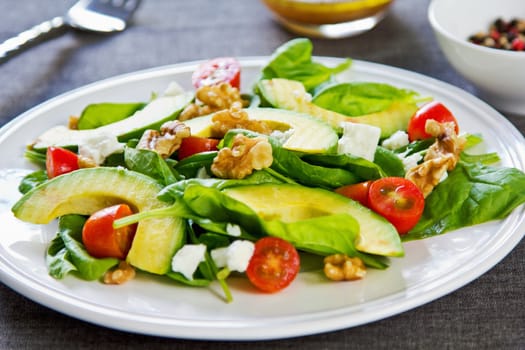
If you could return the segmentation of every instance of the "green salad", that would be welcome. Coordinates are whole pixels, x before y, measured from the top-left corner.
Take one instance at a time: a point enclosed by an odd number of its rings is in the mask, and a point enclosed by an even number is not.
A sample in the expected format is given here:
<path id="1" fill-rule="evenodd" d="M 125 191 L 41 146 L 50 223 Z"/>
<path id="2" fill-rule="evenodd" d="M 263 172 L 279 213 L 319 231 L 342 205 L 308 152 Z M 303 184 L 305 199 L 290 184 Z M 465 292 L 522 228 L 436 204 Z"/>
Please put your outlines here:
<path id="1" fill-rule="evenodd" d="M 227 282 L 230 275 L 245 276 L 259 291 L 270 293 L 280 291 L 295 280 L 305 256 L 317 257 L 319 273 L 334 281 L 348 281 L 366 278 L 366 269 L 387 269 L 390 260 L 404 257 L 403 242 L 431 237 L 461 228 L 504 218 L 525 201 L 525 174 L 518 169 L 498 166 L 499 155 L 469 153 L 472 147 L 483 142 L 482 135 L 468 134 L 443 103 L 413 91 L 383 83 L 337 80 L 338 74 L 353 67 L 350 58 L 332 68 L 314 60 L 311 41 L 301 38 L 286 43 L 276 50 L 251 86 L 240 88 L 241 66 L 234 57 L 220 57 L 202 63 L 192 75 L 193 90 L 185 91 L 175 82 L 161 92 L 154 92 L 149 100 L 124 103 L 104 102 L 88 105 L 66 124 L 46 131 L 29 145 L 25 156 L 42 167 L 24 178 L 18 187 L 23 195 L 11 209 L 19 220 L 42 225 L 58 218 L 58 232 L 49 245 L 45 258 L 51 276 L 60 279 L 71 273 L 82 279 L 118 284 L 131 280 L 137 272 L 162 275 L 178 284 L 201 287 L 219 282 L 227 302 L 234 299 Z"/>

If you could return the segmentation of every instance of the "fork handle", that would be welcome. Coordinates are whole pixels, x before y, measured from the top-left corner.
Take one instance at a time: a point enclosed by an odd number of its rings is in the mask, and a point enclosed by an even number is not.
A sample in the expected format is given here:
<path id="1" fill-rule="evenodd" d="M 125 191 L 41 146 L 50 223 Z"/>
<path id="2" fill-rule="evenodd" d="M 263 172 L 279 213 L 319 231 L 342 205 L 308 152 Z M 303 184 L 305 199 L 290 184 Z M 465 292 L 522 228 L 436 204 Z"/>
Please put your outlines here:
<path id="1" fill-rule="evenodd" d="M 60 29 L 66 27 L 66 23 L 64 17 L 56 17 L 37 25 L 7 40 L 0 44 L 0 62 L 4 61 L 17 53 L 23 49 L 28 47 L 37 42 L 43 38 L 55 33 L 59 32 Z"/>

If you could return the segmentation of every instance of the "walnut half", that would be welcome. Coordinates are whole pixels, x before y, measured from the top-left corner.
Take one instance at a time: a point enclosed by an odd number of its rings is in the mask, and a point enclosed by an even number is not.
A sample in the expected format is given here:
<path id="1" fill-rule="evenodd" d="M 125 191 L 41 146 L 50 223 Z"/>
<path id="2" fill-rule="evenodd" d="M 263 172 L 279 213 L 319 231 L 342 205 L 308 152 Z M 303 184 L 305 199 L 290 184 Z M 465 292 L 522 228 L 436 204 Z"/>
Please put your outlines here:
<path id="1" fill-rule="evenodd" d="M 426 198 L 438 184 L 446 173 L 454 169 L 459 160 L 460 154 L 466 144 L 466 139 L 457 135 L 455 131 L 455 123 L 440 123 L 434 120 L 430 119 L 425 123 L 425 131 L 436 138 L 435 143 L 430 146 L 424 158 L 422 163 L 414 167 L 408 171 L 405 177 L 415 183 L 422 192 Z"/>
<path id="2" fill-rule="evenodd" d="M 225 147 L 220 150 L 214 160 L 211 169 L 212 173 L 219 178 L 241 179 L 251 174 L 254 170 L 258 170 L 270 167 L 273 161 L 272 148 L 270 144 L 266 138 L 262 136 L 251 138 L 241 134 L 237 134 L 234 138 L 231 148 Z"/>
<path id="3" fill-rule="evenodd" d="M 161 126 L 160 131 L 152 130 L 146 130 L 143 134 L 137 145 L 137 149 L 147 149 L 155 151 L 160 154 L 163 158 L 167 158 L 176 151 L 177 151 L 183 138 L 190 136 L 190 128 L 180 121 L 174 120 L 176 121 L 168 121 Z"/>
<path id="4" fill-rule="evenodd" d="M 242 105 L 236 101 L 230 108 L 215 113 L 212 118 L 212 125 L 211 132 L 214 137 L 221 138 L 231 129 L 244 129 L 267 135 L 271 133 L 271 128 L 263 121 L 251 119 L 246 111 L 242 109 Z"/>
<path id="5" fill-rule="evenodd" d="M 196 94 L 196 102 L 189 105 L 182 111 L 178 118 L 181 121 L 192 119 L 196 117 L 210 114 L 214 112 L 230 108 L 235 103 L 241 104 L 241 106 L 247 104 L 242 98 L 239 90 L 228 83 L 222 83 L 218 85 L 204 86 L 197 89 Z"/>
<path id="6" fill-rule="evenodd" d="M 349 257 L 343 254 L 336 254 L 325 257 L 324 262 L 324 272 L 327 278 L 336 281 L 341 281 L 345 280 L 348 281 L 362 279 L 366 274 L 366 268 L 362 260 L 358 257 Z"/>

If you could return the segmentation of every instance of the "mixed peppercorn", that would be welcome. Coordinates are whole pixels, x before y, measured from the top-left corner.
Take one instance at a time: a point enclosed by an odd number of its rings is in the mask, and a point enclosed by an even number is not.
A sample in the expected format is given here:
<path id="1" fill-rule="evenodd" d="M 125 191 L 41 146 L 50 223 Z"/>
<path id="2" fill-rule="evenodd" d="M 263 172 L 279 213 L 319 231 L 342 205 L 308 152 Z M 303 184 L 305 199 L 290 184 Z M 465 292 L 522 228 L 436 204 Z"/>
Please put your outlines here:
<path id="1" fill-rule="evenodd" d="M 514 18 L 509 21 L 499 18 L 490 25 L 488 32 L 480 32 L 470 36 L 468 39 L 472 43 L 488 47 L 514 51 L 525 51 L 525 19 Z"/>

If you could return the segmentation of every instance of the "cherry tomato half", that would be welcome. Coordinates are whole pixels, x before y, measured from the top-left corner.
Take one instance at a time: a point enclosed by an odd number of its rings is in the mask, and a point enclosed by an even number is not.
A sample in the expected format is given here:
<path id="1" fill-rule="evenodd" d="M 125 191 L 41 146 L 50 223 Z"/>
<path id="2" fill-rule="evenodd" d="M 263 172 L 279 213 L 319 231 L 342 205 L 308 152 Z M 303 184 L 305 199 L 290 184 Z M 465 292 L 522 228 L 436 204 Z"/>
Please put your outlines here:
<path id="1" fill-rule="evenodd" d="M 265 292 L 271 293 L 279 291 L 288 286 L 295 278 L 299 272 L 300 264 L 300 260 L 298 252 L 292 244 L 282 239 L 275 237 L 264 237 L 256 242 L 254 252 L 246 271 L 248 278 L 254 286 Z"/>
<path id="2" fill-rule="evenodd" d="M 57 147 L 48 147 L 46 154 L 46 169 L 48 178 L 52 178 L 75 170 L 79 169 L 78 158 L 77 154 L 69 150 L 63 148 Z"/>
<path id="3" fill-rule="evenodd" d="M 216 139 L 191 136 L 183 138 L 178 152 L 178 159 L 181 160 L 194 154 L 204 152 L 217 150 L 217 146 L 220 141 Z"/>
<path id="4" fill-rule="evenodd" d="M 364 206 L 368 207 L 368 194 L 370 185 L 374 181 L 370 180 L 364 182 L 353 184 L 343 186 L 336 189 L 335 192 L 343 195 L 353 200 L 360 202 Z"/>
<path id="5" fill-rule="evenodd" d="M 225 82 L 230 84 L 233 87 L 240 89 L 240 79 L 241 67 L 239 61 L 232 57 L 219 57 L 221 58 L 216 58 L 203 63 L 195 70 L 192 76 L 192 82 L 194 87 L 197 88 L 204 86 L 218 85 Z"/>
<path id="6" fill-rule="evenodd" d="M 384 217 L 395 226 L 399 234 L 405 234 L 416 225 L 422 215 L 425 203 L 424 197 L 421 191 L 414 183 L 407 179 L 399 177 L 387 177 L 376 180 L 370 185 L 368 199 L 369 207 L 376 212 Z"/>
<path id="7" fill-rule="evenodd" d="M 90 216 L 84 225 L 82 235 L 82 239 L 88 253 L 92 256 L 98 258 L 112 257 L 121 259 L 125 258 L 131 246 L 136 230 L 136 224 L 127 226 L 117 229 L 112 228 L 114 221 L 120 218 L 133 214 L 131 208 L 126 204 L 120 204 L 105 208 L 96 212 Z"/>
<path id="8" fill-rule="evenodd" d="M 455 122 L 455 130 L 457 134 L 459 131 L 458 123 L 452 112 L 441 103 L 437 101 L 432 101 L 422 106 L 411 118 L 408 125 L 407 131 L 410 141 L 424 139 L 432 137 L 425 130 L 425 125 L 427 120 L 432 119 L 440 123 L 451 122 Z"/>

